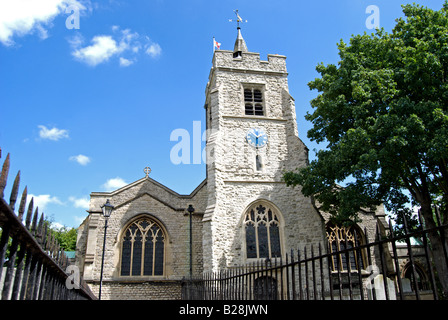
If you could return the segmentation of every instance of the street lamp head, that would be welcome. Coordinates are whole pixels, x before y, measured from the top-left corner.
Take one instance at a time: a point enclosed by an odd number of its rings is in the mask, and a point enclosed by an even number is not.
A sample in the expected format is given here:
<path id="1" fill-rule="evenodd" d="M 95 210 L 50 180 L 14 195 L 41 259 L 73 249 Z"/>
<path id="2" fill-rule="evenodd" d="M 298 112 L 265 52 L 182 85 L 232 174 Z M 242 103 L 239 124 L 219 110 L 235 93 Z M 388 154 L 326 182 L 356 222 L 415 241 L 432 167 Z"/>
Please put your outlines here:
<path id="1" fill-rule="evenodd" d="M 191 215 L 195 210 L 191 204 L 190 204 L 187 209 L 187 210 Z"/>
<path id="2" fill-rule="evenodd" d="M 103 214 L 104 217 L 109 218 L 114 208 L 115 207 L 111 204 L 110 203 L 108 198 L 106 202 L 102 207 L 101 205 L 101 207 Z"/>

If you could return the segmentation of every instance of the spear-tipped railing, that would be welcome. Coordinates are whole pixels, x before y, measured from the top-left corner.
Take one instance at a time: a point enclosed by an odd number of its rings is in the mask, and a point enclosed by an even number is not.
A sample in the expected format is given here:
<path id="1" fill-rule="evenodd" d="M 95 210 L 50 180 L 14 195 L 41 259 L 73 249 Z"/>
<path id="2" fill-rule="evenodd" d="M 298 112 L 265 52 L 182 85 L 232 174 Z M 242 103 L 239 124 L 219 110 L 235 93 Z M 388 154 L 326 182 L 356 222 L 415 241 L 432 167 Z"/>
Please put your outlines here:
<path id="1" fill-rule="evenodd" d="M 69 268 L 69 260 L 59 244 L 49 229 L 48 223 L 45 222 L 44 214 L 39 214 L 38 207 L 34 208 L 34 198 L 30 200 L 26 209 L 27 195 L 27 186 L 22 193 L 17 214 L 15 212 L 15 206 L 18 198 L 20 178 L 20 170 L 16 176 L 10 193 L 9 204 L 4 198 L 10 166 L 10 155 L 8 154 L 3 164 L 0 177 L 0 226 L 1 230 L 0 245 L 0 298 L 4 300 L 63 300 L 86 299 L 96 299 L 89 288 L 76 272 L 77 268 Z M 23 222 L 25 210 L 27 214 Z"/>

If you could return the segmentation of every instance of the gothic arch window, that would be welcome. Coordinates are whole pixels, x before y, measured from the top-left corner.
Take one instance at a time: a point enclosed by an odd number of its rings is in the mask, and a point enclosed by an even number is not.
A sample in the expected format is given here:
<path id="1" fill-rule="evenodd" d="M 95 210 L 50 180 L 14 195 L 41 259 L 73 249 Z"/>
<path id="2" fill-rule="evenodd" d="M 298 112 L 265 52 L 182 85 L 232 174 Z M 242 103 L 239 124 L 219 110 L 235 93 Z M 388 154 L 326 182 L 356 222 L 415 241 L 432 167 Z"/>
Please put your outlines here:
<path id="1" fill-rule="evenodd" d="M 427 279 L 426 275 L 422 268 L 416 264 L 414 264 L 415 266 L 416 284 L 418 288 L 418 291 L 427 290 L 429 290 L 429 283 Z M 414 280 L 414 275 L 413 268 L 411 263 L 409 263 L 405 266 L 403 274 L 404 274 L 404 278 L 410 279 L 409 280 L 411 286 L 411 290 L 415 292 L 416 290 Z"/>
<path id="2" fill-rule="evenodd" d="M 148 217 L 141 217 L 130 224 L 124 232 L 122 238 L 121 265 L 121 276 L 163 276 L 164 272 L 165 254 L 165 244 L 166 236 L 160 225 L 154 220 Z"/>
<path id="3" fill-rule="evenodd" d="M 326 232 L 328 242 L 329 252 L 332 253 L 331 258 L 331 267 L 332 271 L 357 271 L 359 267 L 365 270 L 365 249 L 353 250 L 346 252 L 336 253 L 344 250 L 354 248 L 364 243 L 361 231 L 355 226 L 348 226 L 348 227 L 332 224 L 334 223 L 327 223 Z"/>
<path id="4" fill-rule="evenodd" d="M 252 205 L 245 213 L 244 224 L 246 247 L 246 258 L 272 258 L 281 256 L 281 242 L 280 217 L 277 211 L 274 207 L 263 202 Z"/>

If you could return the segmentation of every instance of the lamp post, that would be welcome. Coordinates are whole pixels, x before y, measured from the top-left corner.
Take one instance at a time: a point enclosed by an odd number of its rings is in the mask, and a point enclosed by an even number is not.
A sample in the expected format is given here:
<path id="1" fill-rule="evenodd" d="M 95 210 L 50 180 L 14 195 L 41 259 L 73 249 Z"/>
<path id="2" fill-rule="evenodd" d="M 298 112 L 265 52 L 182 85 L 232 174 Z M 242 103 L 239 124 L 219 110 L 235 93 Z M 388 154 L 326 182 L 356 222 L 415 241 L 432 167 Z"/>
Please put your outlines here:
<path id="1" fill-rule="evenodd" d="M 189 233 L 190 251 L 190 265 L 189 267 L 190 279 L 192 279 L 192 214 L 194 211 L 195 210 L 191 204 L 190 204 L 187 210 L 189 213 Z"/>
<path id="2" fill-rule="evenodd" d="M 100 281 L 99 292 L 99 296 L 98 297 L 100 301 L 101 299 L 102 283 L 103 275 L 104 259 L 105 253 L 106 235 L 108 223 L 108 218 L 110 217 L 114 207 L 111 203 L 110 205 L 109 199 L 107 199 L 105 204 L 101 207 L 103 215 L 105 218 L 104 236 L 103 243 L 102 261 L 101 266 Z"/>

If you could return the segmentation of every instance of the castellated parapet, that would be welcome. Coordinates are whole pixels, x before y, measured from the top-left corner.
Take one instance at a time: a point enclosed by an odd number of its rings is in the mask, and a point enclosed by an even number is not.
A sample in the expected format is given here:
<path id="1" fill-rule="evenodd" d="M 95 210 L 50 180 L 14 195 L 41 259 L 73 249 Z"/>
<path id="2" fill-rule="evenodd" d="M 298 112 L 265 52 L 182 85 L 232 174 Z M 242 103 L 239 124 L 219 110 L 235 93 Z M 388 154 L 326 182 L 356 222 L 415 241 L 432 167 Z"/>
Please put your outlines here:
<path id="1" fill-rule="evenodd" d="M 243 52 L 240 57 L 236 58 L 233 57 L 233 51 L 224 50 L 215 51 L 213 59 L 213 68 L 222 68 L 231 69 L 231 71 L 241 71 L 250 70 L 251 73 L 283 73 L 287 76 L 286 61 L 286 56 L 274 54 L 268 54 L 267 61 L 260 60 L 260 53 Z"/>

